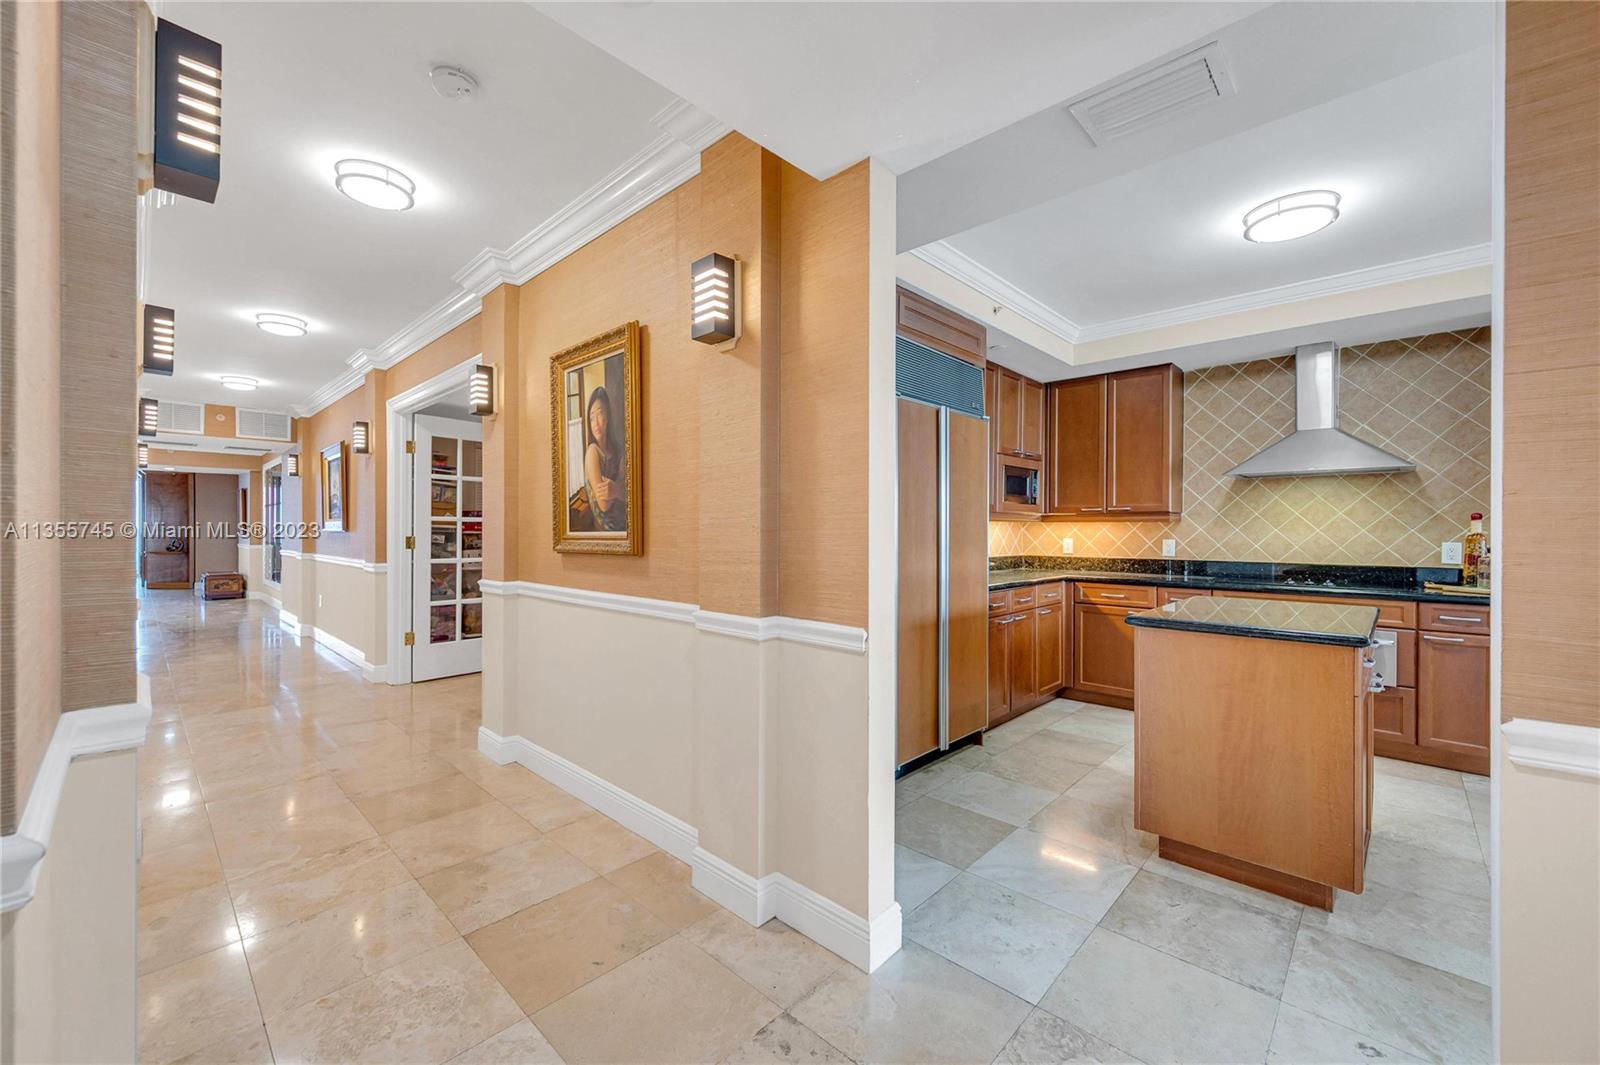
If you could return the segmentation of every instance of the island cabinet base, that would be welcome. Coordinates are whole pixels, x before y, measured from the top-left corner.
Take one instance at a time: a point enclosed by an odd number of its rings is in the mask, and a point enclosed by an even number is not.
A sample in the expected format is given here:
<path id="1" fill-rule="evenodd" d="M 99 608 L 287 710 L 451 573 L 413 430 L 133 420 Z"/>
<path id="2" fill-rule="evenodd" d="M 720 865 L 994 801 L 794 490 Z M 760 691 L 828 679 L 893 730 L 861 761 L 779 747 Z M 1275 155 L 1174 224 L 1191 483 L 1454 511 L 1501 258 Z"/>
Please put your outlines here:
<path id="1" fill-rule="evenodd" d="M 1329 911 L 1333 909 L 1334 889 L 1330 886 L 1170 839 L 1162 836 L 1158 844 L 1158 853 L 1161 858 L 1264 891 L 1279 895 L 1300 903 Z"/>

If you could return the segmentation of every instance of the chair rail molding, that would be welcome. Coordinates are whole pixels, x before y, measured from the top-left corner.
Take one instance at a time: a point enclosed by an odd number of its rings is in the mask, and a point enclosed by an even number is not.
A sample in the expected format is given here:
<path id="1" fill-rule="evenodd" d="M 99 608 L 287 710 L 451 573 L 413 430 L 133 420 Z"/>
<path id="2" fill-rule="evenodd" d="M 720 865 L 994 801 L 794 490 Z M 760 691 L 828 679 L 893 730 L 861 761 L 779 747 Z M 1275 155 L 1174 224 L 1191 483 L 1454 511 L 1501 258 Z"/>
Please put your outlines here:
<path id="1" fill-rule="evenodd" d="M 41 865 L 48 852 L 52 829 L 72 761 L 83 756 L 136 749 L 144 744 L 152 711 L 148 676 L 139 675 L 137 702 L 62 712 L 45 753 L 15 833 L 0 838 L 0 913 L 17 910 L 34 898 Z"/>
<path id="2" fill-rule="evenodd" d="M 1513 764 L 1527 768 L 1535 768 L 1600 780 L 1600 728 L 1525 718 L 1515 718 L 1500 725 L 1506 753 Z"/>

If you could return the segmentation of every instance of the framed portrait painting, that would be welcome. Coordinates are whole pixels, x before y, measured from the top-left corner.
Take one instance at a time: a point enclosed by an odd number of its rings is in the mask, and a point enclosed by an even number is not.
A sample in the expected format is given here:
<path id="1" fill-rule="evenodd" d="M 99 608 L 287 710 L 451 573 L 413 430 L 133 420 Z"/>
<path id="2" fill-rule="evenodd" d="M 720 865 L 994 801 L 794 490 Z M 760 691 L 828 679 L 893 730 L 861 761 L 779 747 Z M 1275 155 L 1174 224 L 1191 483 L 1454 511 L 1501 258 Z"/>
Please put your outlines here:
<path id="1" fill-rule="evenodd" d="M 321 501 L 321 528 L 326 531 L 349 531 L 346 512 L 348 493 L 346 446 L 342 440 L 323 449 L 321 453 L 322 496 Z"/>
<path id="2" fill-rule="evenodd" d="M 554 549 L 559 552 L 639 555 L 642 551 L 641 343 L 639 322 L 632 322 L 559 353 L 551 359 L 551 416 L 553 465 Z"/>

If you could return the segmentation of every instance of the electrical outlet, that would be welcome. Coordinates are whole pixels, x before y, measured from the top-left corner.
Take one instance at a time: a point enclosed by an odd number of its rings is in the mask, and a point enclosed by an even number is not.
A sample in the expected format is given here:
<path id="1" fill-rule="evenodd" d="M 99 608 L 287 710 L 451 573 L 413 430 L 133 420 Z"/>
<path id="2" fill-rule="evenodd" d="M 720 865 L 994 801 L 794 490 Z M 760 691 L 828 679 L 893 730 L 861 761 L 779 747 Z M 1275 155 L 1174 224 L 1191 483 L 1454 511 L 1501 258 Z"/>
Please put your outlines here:
<path id="1" fill-rule="evenodd" d="M 1161 544 L 1162 550 L 1163 557 L 1175 557 L 1176 551 L 1176 539 L 1163 539 Z"/>
<path id="2" fill-rule="evenodd" d="M 1074 553 L 1074 539 L 1071 537 L 1062 537 L 1062 546 L 1063 554 L 1070 555 Z"/>
<path id="3" fill-rule="evenodd" d="M 1443 565 L 1463 565 L 1463 543 L 1458 541 L 1441 542 L 1440 558 Z"/>
<path id="4" fill-rule="evenodd" d="M 321 609 L 323 605 L 323 596 L 320 592 L 317 595 L 317 605 L 318 609 Z"/>

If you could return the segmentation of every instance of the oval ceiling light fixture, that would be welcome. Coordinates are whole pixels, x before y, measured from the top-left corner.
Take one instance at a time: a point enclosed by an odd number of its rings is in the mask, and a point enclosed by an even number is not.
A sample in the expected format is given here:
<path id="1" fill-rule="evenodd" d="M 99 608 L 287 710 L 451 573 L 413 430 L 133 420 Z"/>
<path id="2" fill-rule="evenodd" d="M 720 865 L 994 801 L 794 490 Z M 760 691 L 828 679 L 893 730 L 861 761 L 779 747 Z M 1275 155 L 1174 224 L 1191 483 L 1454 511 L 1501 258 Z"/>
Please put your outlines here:
<path id="1" fill-rule="evenodd" d="M 1329 190 L 1311 190 L 1283 196 L 1266 202 L 1248 212 L 1243 219 L 1245 240 L 1258 243 L 1280 242 L 1307 236 L 1330 225 L 1339 218 L 1340 194 Z"/>
<path id="2" fill-rule="evenodd" d="M 383 210 L 400 211 L 409 209 L 414 205 L 415 183 L 403 173 L 382 163 L 363 159 L 344 159 L 335 163 L 335 187 L 345 195 L 362 204 Z"/>
<path id="3" fill-rule="evenodd" d="M 258 385 L 256 378 L 240 375 L 222 374 L 219 379 L 224 388 L 236 391 L 255 391 Z"/>
<path id="4" fill-rule="evenodd" d="M 308 323 L 303 319 L 292 315 L 276 312 L 261 312 L 254 315 L 256 325 L 264 331 L 277 336 L 296 337 L 305 335 L 308 330 Z"/>

